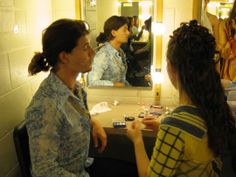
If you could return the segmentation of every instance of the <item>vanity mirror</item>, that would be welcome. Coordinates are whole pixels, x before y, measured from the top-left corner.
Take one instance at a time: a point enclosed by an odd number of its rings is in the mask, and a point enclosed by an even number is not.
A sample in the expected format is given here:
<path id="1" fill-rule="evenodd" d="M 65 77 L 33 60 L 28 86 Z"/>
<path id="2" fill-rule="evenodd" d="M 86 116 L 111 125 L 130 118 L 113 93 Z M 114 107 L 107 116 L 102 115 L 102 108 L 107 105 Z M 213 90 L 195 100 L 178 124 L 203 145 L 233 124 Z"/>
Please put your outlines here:
<path id="1" fill-rule="evenodd" d="M 120 48 L 124 51 L 125 55 L 125 61 L 120 60 L 116 60 L 116 58 L 110 58 L 114 65 L 119 65 L 128 66 L 123 70 L 123 74 L 127 82 L 122 82 L 124 83 L 119 86 L 132 88 L 133 87 L 140 87 L 151 88 L 152 85 L 149 78 L 151 71 L 151 66 L 153 62 L 153 36 L 151 32 L 151 26 L 153 18 L 153 14 L 154 0 L 132 0 L 134 1 L 126 0 L 81 0 L 82 14 L 82 19 L 88 22 L 91 32 L 91 45 L 95 48 L 99 46 L 98 42 L 96 40 L 100 33 L 104 31 L 104 24 L 106 20 L 112 16 L 116 15 L 126 17 L 129 22 L 128 25 L 130 33 L 127 43 L 123 43 Z M 99 73 L 99 78 L 96 73 L 92 75 L 88 74 L 89 75 L 83 76 L 86 78 L 88 87 L 92 87 L 117 86 L 113 83 L 120 82 L 119 80 L 115 81 L 111 78 L 112 76 L 107 77 L 103 79 L 103 74 Z M 97 80 L 106 80 L 110 82 L 93 82 L 95 76 Z M 113 72 L 113 69 L 104 67 L 103 71 L 109 69 Z M 100 47 L 95 50 L 97 52 L 102 49 Z"/>

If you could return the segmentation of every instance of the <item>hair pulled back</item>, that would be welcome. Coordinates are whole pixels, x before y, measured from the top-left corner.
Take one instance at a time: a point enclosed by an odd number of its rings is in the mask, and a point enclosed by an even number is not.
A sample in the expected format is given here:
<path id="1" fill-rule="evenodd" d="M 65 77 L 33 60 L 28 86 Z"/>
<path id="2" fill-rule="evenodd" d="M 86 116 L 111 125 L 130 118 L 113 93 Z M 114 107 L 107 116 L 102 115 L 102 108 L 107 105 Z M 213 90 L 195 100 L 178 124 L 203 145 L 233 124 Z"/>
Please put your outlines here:
<path id="1" fill-rule="evenodd" d="M 31 61 L 31 62 L 28 67 L 28 71 L 30 75 L 34 75 L 41 71 L 47 71 L 51 68 L 55 69 L 59 60 L 58 55 L 59 57 L 60 52 L 64 51 L 65 52 L 71 52 L 74 47 L 76 47 L 79 38 L 89 33 L 88 25 L 83 21 L 78 20 L 66 19 L 61 19 L 52 23 L 49 27 L 44 30 L 42 40 L 43 52 L 36 52 Z"/>

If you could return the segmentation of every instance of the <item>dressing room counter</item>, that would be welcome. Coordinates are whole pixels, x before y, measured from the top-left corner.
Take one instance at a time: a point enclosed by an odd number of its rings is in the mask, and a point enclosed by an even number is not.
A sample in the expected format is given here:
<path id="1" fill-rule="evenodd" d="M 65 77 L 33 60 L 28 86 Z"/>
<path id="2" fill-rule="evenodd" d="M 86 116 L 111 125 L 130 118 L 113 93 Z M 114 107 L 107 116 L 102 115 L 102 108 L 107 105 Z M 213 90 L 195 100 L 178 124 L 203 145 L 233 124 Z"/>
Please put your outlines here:
<path id="1" fill-rule="evenodd" d="M 120 104 L 116 106 L 111 105 L 107 105 L 111 108 L 111 111 L 106 112 L 97 114 L 92 116 L 92 118 L 98 119 L 101 123 L 105 130 L 107 134 L 108 142 L 107 147 L 103 153 L 98 153 L 96 149 L 93 148 L 93 143 L 91 142 L 90 152 L 90 156 L 95 157 L 110 158 L 127 161 L 131 162 L 135 162 L 135 159 L 133 146 L 132 142 L 128 139 L 127 134 L 127 129 L 125 128 L 113 128 L 112 123 L 114 121 L 124 121 L 124 115 L 128 116 L 132 116 L 136 118 L 138 117 L 139 113 L 144 111 L 143 107 L 139 105 L 131 104 Z M 143 129 L 143 136 L 144 142 L 148 156 L 150 157 L 152 153 L 153 148 L 155 144 L 156 136 L 157 133 L 147 129 Z M 96 103 L 91 103 L 90 102 L 89 106 L 90 110 Z M 133 122 L 131 121 L 126 121 L 126 125 L 130 124 Z"/>
<path id="2" fill-rule="evenodd" d="M 124 121 L 124 116 L 131 116 L 137 118 L 140 112 L 144 112 L 144 107 L 137 104 L 120 104 L 116 106 L 110 105 L 108 105 L 111 110 L 111 111 L 106 112 L 97 114 L 92 116 L 94 118 L 98 119 L 101 123 L 102 125 L 105 129 L 107 133 L 116 134 L 126 134 L 126 128 L 113 128 L 112 122 L 115 121 Z M 157 136 L 156 135 L 156 133 L 152 131 L 147 129 L 143 129 L 143 132 L 144 136 L 153 137 Z M 131 121 L 126 121 L 126 124 L 127 126 L 133 122 Z M 92 108 L 95 104 L 91 103 L 89 107 Z M 139 118 L 137 119 L 141 119 L 143 118 Z"/>

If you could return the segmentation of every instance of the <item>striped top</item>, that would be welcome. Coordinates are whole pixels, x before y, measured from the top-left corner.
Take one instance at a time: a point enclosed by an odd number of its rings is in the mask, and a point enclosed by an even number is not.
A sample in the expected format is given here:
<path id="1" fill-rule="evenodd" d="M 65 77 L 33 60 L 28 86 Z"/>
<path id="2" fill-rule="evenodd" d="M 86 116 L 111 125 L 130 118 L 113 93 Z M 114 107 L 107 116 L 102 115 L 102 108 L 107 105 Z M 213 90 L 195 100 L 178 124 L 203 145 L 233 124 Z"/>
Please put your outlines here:
<path id="1" fill-rule="evenodd" d="M 150 177 L 154 177 L 161 176 L 165 177 L 169 176 L 202 177 L 215 177 L 220 176 L 216 173 L 215 169 L 221 168 L 221 162 L 213 156 L 212 151 L 208 148 L 208 144 L 207 129 L 205 122 L 201 117 L 200 111 L 196 107 L 192 106 L 181 106 L 176 108 L 173 112 L 162 120 L 158 134 L 156 143 L 153 152 L 150 164 L 148 169 Z"/>

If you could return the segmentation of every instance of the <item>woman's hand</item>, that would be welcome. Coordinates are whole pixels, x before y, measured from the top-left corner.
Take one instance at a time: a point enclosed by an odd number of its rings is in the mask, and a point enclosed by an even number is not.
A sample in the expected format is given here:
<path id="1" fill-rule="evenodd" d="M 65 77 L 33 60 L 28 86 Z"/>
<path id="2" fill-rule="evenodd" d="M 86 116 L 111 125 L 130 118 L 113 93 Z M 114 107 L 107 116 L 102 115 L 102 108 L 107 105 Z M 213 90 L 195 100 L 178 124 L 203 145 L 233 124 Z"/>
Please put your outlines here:
<path id="1" fill-rule="evenodd" d="M 127 134 L 130 140 L 135 144 L 137 142 L 142 141 L 142 134 L 141 129 L 142 125 L 140 121 L 136 120 L 135 121 L 134 120 L 130 126 L 128 126 L 127 130 Z"/>
<path id="2" fill-rule="evenodd" d="M 99 152 L 103 152 L 107 144 L 107 136 L 104 129 L 103 128 L 99 121 L 94 119 L 91 119 L 92 127 L 92 133 L 93 141 L 96 149 L 97 147 Z M 101 143 L 101 145 L 99 145 L 99 144 L 99 139 Z"/>
<path id="3" fill-rule="evenodd" d="M 155 118 L 149 117 L 151 118 L 146 118 L 142 119 L 142 123 L 147 126 L 146 127 L 146 128 L 151 129 L 152 129 L 152 130 L 157 132 L 159 130 L 160 122 L 159 118 Z"/>
<path id="4" fill-rule="evenodd" d="M 144 78 L 145 78 L 146 81 L 152 81 L 152 78 L 150 74 L 146 74 Z"/>

